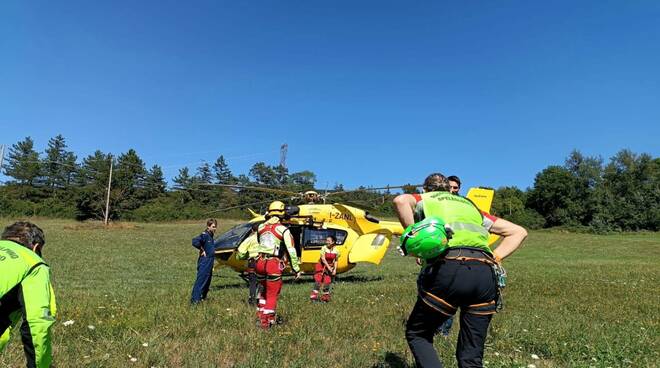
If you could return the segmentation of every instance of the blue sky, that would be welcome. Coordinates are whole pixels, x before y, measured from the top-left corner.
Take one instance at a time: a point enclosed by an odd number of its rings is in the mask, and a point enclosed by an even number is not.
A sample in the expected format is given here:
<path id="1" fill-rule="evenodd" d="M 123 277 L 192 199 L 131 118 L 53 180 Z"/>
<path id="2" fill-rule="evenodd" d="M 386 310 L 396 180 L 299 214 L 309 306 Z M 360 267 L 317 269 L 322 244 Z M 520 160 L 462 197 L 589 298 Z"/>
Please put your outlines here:
<path id="1" fill-rule="evenodd" d="M 169 180 L 185 165 L 193 169 L 224 154 L 234 174 L 246 173 L 254 162 L 279 163 L 279 146 L 287 142 L 289 171 L 311 170 L 317 174 L 319 189 L 341 183 L 347 188 L 421 182 L 430 171 L 459 175 L 466 186 L 532 186 L 536 174 L 549 165 L 562 164 L 572 149 L 607 159 L 623 148 L 659 156 L 660 147 L 660 1 L 456 1 L 409 2 L 399 1 L 37 1 L 5 0 L 0 5 L 0 144 L 11 145 L 30 135 L 42 152 L 49 138 L 61 133 L 80 160 L 97 149 L 117 155 L 133 147 L 148 165 L 160 164 Z"/>

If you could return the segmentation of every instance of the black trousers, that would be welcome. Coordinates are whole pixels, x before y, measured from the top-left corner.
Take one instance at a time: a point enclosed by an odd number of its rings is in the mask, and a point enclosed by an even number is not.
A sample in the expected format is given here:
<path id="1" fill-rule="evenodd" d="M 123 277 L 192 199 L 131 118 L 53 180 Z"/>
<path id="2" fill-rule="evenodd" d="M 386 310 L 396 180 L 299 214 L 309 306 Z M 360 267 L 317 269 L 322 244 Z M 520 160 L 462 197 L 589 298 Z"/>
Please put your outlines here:
<path id="1" fill-rule="evenodd" d="M 257 299 L 258 282 L 257 277 L 255 270 L 256 264 L 256 258 L 249 258 L 247 265 L 248 278 L 249 288 L 249 301 L 252 303 L 256 303 Z"/>
<path id="2" fill-rule="evenodd" d="M 441 259 L 433 264 L 426 266 L 420 273 L 418 280 L 418 298 L 406 324 L 406 338 L 418 367 L 443 367 L 433 346 L 433 338 L 439 326 L 446 321 L 455 310 L 442 303 L 443 301 L 460 310 L 460 328 L 456 351 L 458 366 L 462 368 L 473 367 L 482 367 L 483 351 L 488 328 L 495 307 L 491 302 L 496 301 L 498 294 L 493 271 L 489 265 L 478 261 L 458 261 Z M 489 304 L 486 308 L 474 308 L 479 304 Z"/>

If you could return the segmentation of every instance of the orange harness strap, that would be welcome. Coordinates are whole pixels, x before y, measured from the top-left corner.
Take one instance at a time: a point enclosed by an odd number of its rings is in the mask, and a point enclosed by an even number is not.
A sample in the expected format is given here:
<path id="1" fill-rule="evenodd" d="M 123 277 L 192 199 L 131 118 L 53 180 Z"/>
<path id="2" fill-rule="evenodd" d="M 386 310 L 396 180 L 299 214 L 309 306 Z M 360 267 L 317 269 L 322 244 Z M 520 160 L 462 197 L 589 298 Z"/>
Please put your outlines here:
<path id="1" fill-rule="evenodd" d="M 436 296 L 426 291 L 420 290 L 419 295 L 422 301 L 430 307 L 435 310 L 447 316 L 453 316 L 456 312 L 458 308 L 452 305 L 443 299 Z"/>
<path id="2" fill-rule="evenodd" d="M 496 263 L 495 261 L 485 258 L 479 258 L 471 257 L 459 256 L 457 257 L 444 257 L 445 260 L 464 261 L 477 261 L 488 264 L 489 265 L 495 265 Z"/>

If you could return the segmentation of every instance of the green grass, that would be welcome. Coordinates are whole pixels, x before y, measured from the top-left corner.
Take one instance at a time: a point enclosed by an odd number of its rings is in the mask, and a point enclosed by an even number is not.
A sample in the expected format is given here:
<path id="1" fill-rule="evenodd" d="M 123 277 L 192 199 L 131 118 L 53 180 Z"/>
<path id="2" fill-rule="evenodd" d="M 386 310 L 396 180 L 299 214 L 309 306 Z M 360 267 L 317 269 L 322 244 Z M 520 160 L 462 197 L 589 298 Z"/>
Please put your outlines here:
<path id="1" fill-rule="evenodd" d="M 418 269 L 413 259 L 399 257 L 392 246 L 381 266 L 361 265 L 337 278 L 332 303 L 325 305 L 308 303 L 311 280 L 285 283 L 278 308 L 287 323 L 268 332 L 256 329 L 254 310 L 246 305 L 247 291 L 243 281 L 229 269 L 217 270 L 207 304 L 193 308 L 187 304 L 195 275 L 196 253 L 189 240 L 204 228 L 200 223 L 126 224 L 109 228 L 63 220 L 34 220 L 46 230 L 47 244 L 43 254 L 51 267 L 58 300 L 58 321 L 53 330 L 55 361 L 58 367 L 261 367 L 267 364 L 278 367 L 410 367 L 414 365 L 404 338 L 404 323 L 416 297 L 415 280 Z M 660 357 L 658 344 L 660 293 L 660 237 L 655 233 L 600 236 L 532 231 L 524 247 L 504 263 L 509 273 L 509 285 L 505 293 L 506 309 L 493 318 L 485 355 L 486 367 L 599 367 L 656 367 Z M 20 339 L 15 335 L 7 350 L 0 355 L 0 366 L 25 366 Z M 436 346 L 447 367 L 455 367 L 454 354 L 457 324 L 448 339 L 436 338 Z M 228 222 L 221 222 L 221 230 L 232 225 Z M 74 325 L 64 326 L 66 320 L 74 320 Z M 4 219 L 0 225 L 5 226 L 12 221 Z"/>

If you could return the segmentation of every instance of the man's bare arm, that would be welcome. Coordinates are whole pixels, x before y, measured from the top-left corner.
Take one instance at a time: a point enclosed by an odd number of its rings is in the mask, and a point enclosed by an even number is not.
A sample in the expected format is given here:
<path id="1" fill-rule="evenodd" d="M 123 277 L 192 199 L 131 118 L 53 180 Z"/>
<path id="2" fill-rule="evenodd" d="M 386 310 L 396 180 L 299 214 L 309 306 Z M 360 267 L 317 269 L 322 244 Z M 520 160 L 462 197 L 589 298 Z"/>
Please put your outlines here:
<path id="1" fill-rule="evenodd" d="M 493 252 L 497 259 L 504 259 L 515 251 L 522 243 L 528 235 L 527 231 L 522 227 L 509 221 L 499 218 L 498 218 L 490 229 L 489 232 L 499 235 L 503 237 L 503 239 L 499 246 Z"/>
<path id="2" fill-rule="evenodd" d="M 404 228 L 414 224 L 414 208 L 416 204 L 416 200 L 412 195 L 408 194 L 403 194 L 394 198 L 393 203 L 398 217 L 400 222 Z"/>

